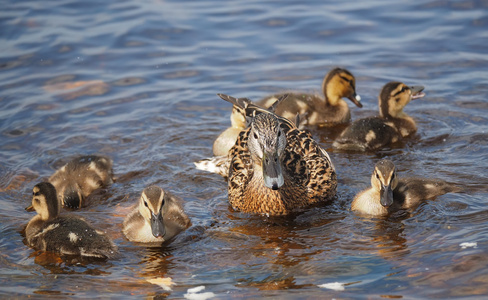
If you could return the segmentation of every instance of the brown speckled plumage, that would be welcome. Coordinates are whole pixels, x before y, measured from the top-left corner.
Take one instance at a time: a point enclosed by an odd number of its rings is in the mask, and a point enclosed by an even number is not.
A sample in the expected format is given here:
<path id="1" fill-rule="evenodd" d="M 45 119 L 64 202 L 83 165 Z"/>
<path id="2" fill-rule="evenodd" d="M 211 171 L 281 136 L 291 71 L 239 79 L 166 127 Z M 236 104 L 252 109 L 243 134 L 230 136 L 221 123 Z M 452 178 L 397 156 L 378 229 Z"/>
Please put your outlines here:
<path id="1" fill-rule="evenodd" d="M 331 200 L 335 196 L 337 185 L 337 177 L 333 166 L 327 153 L 315 142 L 310 134 L 297 128 L 293 123 L 286 119 L 277 116 L 273 113 L 255 106 L 240 103 L 246 107 L 246 114 L 254 116 L 248 129 L 241 132 L 234 147 L 229 152 L 230 163 L 228 181 L 229 201 L 233 208 L 242 212 L 267 214 L 272 215 L 285 215 L 296 209 L 310 205 L 318 202 Z M 283 178 L 283 185 L 276 189 L 270 188 L 264 182 L 263 163 L 257 149 L 250 143 L 255 133 L 260 137 L 264 135 L 273 136 L 279 140 L 282 133 L 285 141 L 282 147 L 278 146 L 276 160 L 281 166 Z M 223 99 L 230 101 L 238 99 L 223 95 Z M 260 145 L 264 150 L 269 146 L 274 149 L 272 145 Z M 277 126 L 279 130 L 274 131 Z M 269 137 L 266 141 L 270 141 Z"/>

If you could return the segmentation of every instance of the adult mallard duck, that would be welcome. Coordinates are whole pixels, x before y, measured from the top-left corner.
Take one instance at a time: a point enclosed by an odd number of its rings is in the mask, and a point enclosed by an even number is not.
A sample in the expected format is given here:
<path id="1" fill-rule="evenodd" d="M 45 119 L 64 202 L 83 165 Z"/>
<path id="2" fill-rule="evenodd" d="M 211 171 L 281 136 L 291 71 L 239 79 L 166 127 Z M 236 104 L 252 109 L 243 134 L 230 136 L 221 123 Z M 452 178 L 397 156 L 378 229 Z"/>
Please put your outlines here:
<path id="1" fill-rule="evenodd" d="M 241 132 L 233 148 L 229 151 L 228 160 L 228 186 L 229 202 L 235 210 L 250 213 L 260 213 L 270 215 L 285 215 L 295 210 L 315 203 L 329 201 L 336 195 L 337 179 L 334 167 L 327 152 L 319 146 L 308 132 L 300 130 L 292 122 L 258 106 L 254 105 L 246 98 L 236 98 L 225 95 L 219 94 L 221 98 L 245 110 L 246 115 L 250 117 L 249 127 Z M 278 101 L 284 100 L 285 96 Z"/>
<path id="2" fill-rule="evenodd" d="M 91 155 L 78 157 L 72 160 L 59 169 L 49 178 L 49 182 L 53 184 L 58 192 L 58 197 L 60 204 L 70 208 L 79 208 L 83 206 L 85 200 L 93 191 L 97 189 L 113 183 L 113 174 L 112 167 L 113 163 L 111 159 L 105 156 Z"/>
<path id="3" fill-rule="evenodd" d="M 403 178 L 398 178 L 395 166 L 393 162 L 387 159 L 381 159 L 375 166 L 371 179 L 371 187 L 359 193 L 354 199 L 352 203 L 351 210 L 364 214 L 376 216 L 385 216 L 401 209 L 406 210 L 408 209 L 413 210 L 424 200 L 431 199 L 437 196 L 452 192 L 457 192 L 462 189 L 454 185 L 438 179 L 430 179 L 413 177 Z"/>
<path id="4" fill-rule="evenodd" d="M 341 133 L 341 135 L 334 141 L 333 146 L 336 149 L 346 150 L 365 151 L 374 150 L 396 142 L 414 133 L 417 129 L 415 121 L 402 110 L 411 100 L 424 97 L 423 86 L 408 86 L 400 82 L 389 82 L 383 87 L 379 97 L 379 108 L 380 116 L 361 119 L 355 121 Z"/>
<path id="5" fill-rule="evenodd" d="M 179 233 L 187 228 L 191 225 L 191 221 L 185 213 L 179 199 L 165 191 L 161 188 L 157 186 L 149 186 L 144 189 L 138 202 L 134 207 L 132 211 L 126 218 L 123 223 L 123 233 L 130 241 L 144 243 L 155 243 L 160 244 L 171 239 Z"/>
<path id="6" fill-rule="evenodd" d="M 293 120 L 298 113 L 300 116 L 300 123 L 296 125 L 301 128 L 305 126 L 314 126 L 329 127 L 350 122 L 351 118 L 350 110 L 348 105 L 343 99 L 344 97 L 350 99 L 356 106 L 361 108 L 360 96 L 356 93 L 355 82 L 355 78 L 352 73 L 343 68 L 335 68 L 327 73 L 323 80 L 322 85 L 323 98 L 315 94 L 299 93 L 287 93 L 287 98 L 280 102 L 276 107 L 274 112 L 278 115 L 288 119 Z M 240 107 L 234 105 L 231 116 L 231 122 L 232 126 L 219 135 L 213 145 L 213 152 L 215 156 L 226 155 L 235 142 L 239 133 L 246 128 L 245 113 Z M 278 94 L 276 95 L 268 96 L 257 102 L 257 105 L 268 109 L 276 100 L 285 94 Z"/>
<path id="7" fill-rule="evenodd" d="M 25 230 L 27 242 L 30 246 L 40 250 L 56 252 L 65 255 L 71 255 L 106 259 L 114 257 L 117 252 L 117 248 L 109 238 L 103 232 L 93 229 L 87 222 L 80 218 L 73 216 L 59 216 L 59 204 L 55 188 L 50 182 L 43 182 L 36 185 L 33 189 L 32 205 L 26 209 L 30 211 L 36 210 L 37 214 L 30 220 Z"/>

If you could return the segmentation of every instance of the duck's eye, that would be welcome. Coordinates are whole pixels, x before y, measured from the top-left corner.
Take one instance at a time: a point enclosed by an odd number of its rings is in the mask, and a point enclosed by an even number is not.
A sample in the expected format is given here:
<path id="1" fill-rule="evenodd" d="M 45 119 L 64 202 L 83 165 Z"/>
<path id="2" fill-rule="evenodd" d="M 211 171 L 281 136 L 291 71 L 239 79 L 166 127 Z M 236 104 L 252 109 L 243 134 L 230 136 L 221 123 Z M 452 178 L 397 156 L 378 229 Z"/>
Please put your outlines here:
<path id="1" fill-rule="evenodd" d="M 395 173 L 393 173 L 391 177 L 392 181 L 395 177 Z"/>
<path id="2" fill-rule="evenodd" d="M 257 133 L 254 133 L 253 135 L 254 139 L 258 139 L 258 137 Z"/>
<path id="3" fill-rule="evenodd" d="M 281 135 L 281 131 L 278 131 L 277 135 L 278 139 Z"/>
<path id="4" fill-rule="evenodd" d="M 378 180 L 379 178 L 379 177 L 378 173 L 375 173 L 375 176 Z"/>
<path id="5" fill-rule="evenodd" d="M 146 201 L 144 201 L 145 208 L 146 207 L 148 207 L 148 205 Z"/>

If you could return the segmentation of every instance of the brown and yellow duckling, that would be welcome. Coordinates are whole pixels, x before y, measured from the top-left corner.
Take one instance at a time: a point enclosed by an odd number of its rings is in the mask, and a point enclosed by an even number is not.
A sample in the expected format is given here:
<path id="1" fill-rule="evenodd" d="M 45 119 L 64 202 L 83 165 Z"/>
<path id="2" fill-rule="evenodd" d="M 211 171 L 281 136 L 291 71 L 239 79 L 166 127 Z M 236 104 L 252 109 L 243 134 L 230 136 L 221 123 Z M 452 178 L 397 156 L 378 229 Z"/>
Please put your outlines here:
<path id="1" fill-rule="evenodd" d="M 280 102 L 273 111 L 278 115 L 293 121 L 296 115 L 300 114 L 300 123 L 296 125 L 301 128 L 305 126 L 316 126 L 329 127 L 350 122 L 351 118 L 350 110 L 348 105 L 343 99 L 344 97 L 349 99 L 357 106 L 361 108 L 360 96 L 356 93 L 355 82 L 355 77 L 348 70 L 341 68 L 333 68 L 324 78 L 322 84 L 323 98 L 314 94 L 298 93 L 287 93 L 287 98 Z M 216 140 L 213 145 L 213 152 L 215 156 L 226 155 L 235 142 L 239 133 L 246 128 L 246 120 L 244 112 L 240 107 L 234 105 L 231 117 L 231 122 L 232 126 L 225 130 Z M 279 98 L 285 94 L 279 94 L 264 98 L 256 104 L 267 109 Z"/>
<path id="2" fill-rule="evenodd" d="M 423 86 L 408 86 L 400 82 L 389 82 L 383 87 L 379 97 L 379 108 L 380 116 L 361 119 L 355 121 L 343 131 L 339 137 L 334 141 L 333 145 L 334 149 L 361 151 L 365 151 L 374 150 L 396 142 L 416 132 L 417 128 L 415 121 L 402 110 L 411 100 L 424 97 Z"/>
<path id="3" fill-rule="evenodd" d="M 105 156 L 90 155 L 76 158 L 72 160 L 58 170 L 49 178 L 49 182 L 53 184 L 58 192 L 58 197 L 60 204 L 70 208 L 79 208 L 83 206 L 86 198 L 95 190 L 113 183 L 113 173 L 112 169 L 113 163 L 111 159 Z"/>
<path id="4" fill-rule="evenodd" d="M 109 238 L 102 232 L 94 229 L 86 222 L 82 219 L 74 216 L 59 216 L 59 204 L 55 188 L 50 182 L 43 182 L 36 185 L 33 189 L 32 205 L 26 209 L 30 211 L 36 210 L 37 214 L 30 220 L 25 231 L 28 244 L 32 247 L 40 250 L 56 252 L 62 255 L 70 255 L 105 259 L 114 257 L 117 252 L 117 248 Z"/>
<path id="5" fill-rule="evenodd" d="M 241 132 L 234 146 L 229 152 L 228 161 L 228 186 L 229 202 L 235 210 L 250 213 L 258 213 L 270 215 L 285 215 L 295 210 L 315 203 L 329 201 L 336 195 L 337 179 L 334 167 L 326 151 L 319 146 L 308 132 L 300 130 L 292 122 L 273 113 L 254 105 L 244 98 L 239 99 L 219 94 L 221 98 L 246 110 L 246 115 L 252 117 L 249 127 Z"/>
<path id="6" fill-rule="evenodd" d="M 414 210 L 424 200 L 431 199 L 437 196 L 452 192 L 460 192 L 460 188 L 439 179 L 429 179 L 412 177 L 404 178 L 398 178 L 395 166 L 393 162 L 387 159 L 381 159 L 375 166 L 371 179 L 371 187 L 359 193 L 354 199 L 352 203 L 351 210 L 364 214 L 375 216 L 386 216 L 399 210 Z"/>
<path id="7" fill-rule="evenodd" d="M 351 115 L 348 103 L 342 99 L 347 98 L 353 102 L 357 107 L 362 108 L 362 104 L 360 101 L 360 97 L 356 92 L 355 78 L 352 73 L 343 68 L 334 68 L 323 79 L 322 86 L 323 98 L 315 94 L 297 93 L 287 93 L 287 98 L 280 102 L 277 106 L 274 112 L 278 115 L 288 119 L 293 120 L 298 113 L 300 116 L 300 123 L 297 127 L 312 126 L 330 127 L 351 122 Z M 257 104 L 263 107 L 268 108 L 279 98 L 285 94 L 278 94 L 260 100 Z"/>
<path id="8" fill-rule="evenodd" d="M 240 132 L 246 128 L 246 121 L 245 112 L 241 108 L 237 106 L 233 106 L 233 108 L 230 119 L 231 119 L 231 127 L 229 127 L 217 137 L 213 144 L 213 155 L 218 156 L 227 155 L 229 150 L 233 147 L 238 136 Z"/>
<path id="9" fill-rule="evenodd" d="M 126 218 L 123 223 L 123 232 L 127 239 L 133 242 L 162 244 L 162 243 L 171 239 L 179 233 L 187 228 L 191 225 L 191 221 L 184 211 L 179 199 L 165 191 L 161 188 L 157 186 L 149 186 L 144 189 L 138 202 L 134 207 L 132 211 Z"/>

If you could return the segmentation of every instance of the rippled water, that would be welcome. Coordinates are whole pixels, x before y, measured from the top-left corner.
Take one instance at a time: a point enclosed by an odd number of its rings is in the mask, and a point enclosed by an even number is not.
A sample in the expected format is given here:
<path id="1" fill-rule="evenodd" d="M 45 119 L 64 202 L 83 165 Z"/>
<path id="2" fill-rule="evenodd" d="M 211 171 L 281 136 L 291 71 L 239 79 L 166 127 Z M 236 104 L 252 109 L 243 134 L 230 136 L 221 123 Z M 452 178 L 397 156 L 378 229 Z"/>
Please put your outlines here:
<path id="1" fill-rule="evenodd" d="M 113 297 L 167 296 L 182 299 L 190 288 L 202 286 L 216 298 L 294 297 L 359 298 L 417 298 L 478 297 L 488 295 L 488 218 L 487 199 L 488 117 L 488 1 L 426 1 L 308 2 L 214 1 L 9 1 L 4 1 L 0 16 L 0 295 L 7 296 Z M 230 105 L 216 97 L 216 92 L 257 100 L 271 93 L 292 89 L 318 92 L 324 73 L 336 66 L 347 67 L 357 78 L 357 92 L 363 97 L 364 109 L 352 108 L 353 119 L 376 114 L 379 89 L 391 79 L 425 86 L 427 96 L 404 109 L 418 121 L 418 133 L 398 147 L 368 154 L 333 152 L 331 142 L 337 130 L 314 130 L 313 135 L 330 154 L 339 175 L 338 199 L 332 204 L 313 208 L 285 218 L 251 216 L 231 211 L 227 201 L 226 183 L 219 177 L 196 170 L 192 162 L 210 156 L 213 139 L 229 125 Z M 33 215 L 23 210 L 30 202 L 32 187 L 76 154 L 100 153 L 113 157 L 117 182 L 91 198 L 91 205 L 75 212 L 107 232 L 121 249 L 119 258 L 105 262 L 67 261 L 35 251 L 24 244 L 22 230 Z M 348 211 L 354 194 L 368 186 L 374 163 L 383 156 L 395 160 L 400 174 L 434 177 L 463 185 L 465 193 L 443 195 L 419 207 L 412 215 L 382 220 L 359 217 Z M 121 234 L 122 219 L 146 185 L 157 184 L 183 198 L 193 225 L 171 244 L 161 249 L 145 248 L 128 242 Z M 171 292 L 149 281 L 160 278 L 172 279 Z M 339 291 L 325 288 L 318 285 L 341 282 L 345 290 Z M 477 243 L 477 247 L 461 248 L 463 242 Z"/>

